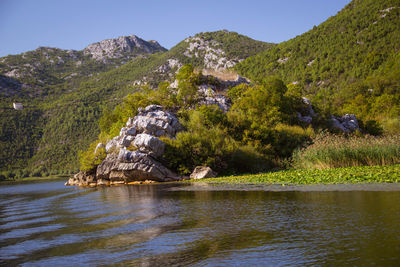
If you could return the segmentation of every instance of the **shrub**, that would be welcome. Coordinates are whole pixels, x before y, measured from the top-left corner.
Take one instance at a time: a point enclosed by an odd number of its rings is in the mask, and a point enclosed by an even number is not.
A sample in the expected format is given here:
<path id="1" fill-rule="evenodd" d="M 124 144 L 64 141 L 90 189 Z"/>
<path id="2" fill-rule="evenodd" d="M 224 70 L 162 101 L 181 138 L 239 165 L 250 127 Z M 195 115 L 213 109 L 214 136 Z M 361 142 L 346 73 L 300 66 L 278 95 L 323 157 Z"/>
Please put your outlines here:
<path id="1" fill-rule="evenodd" d="M 90 145 L 88 150 L 79 154 L 80 159 L 81 167 L 80 169 L 83 171 L 87 171 L 91 170 L 101 163 L 105 158 L 106 156 L 105 148 L 100 148 L 95 151 L 95 150 L 98 143 L 97 141 Z"/>
<path id="2" fill-rule="evenodd" d="M 6 176 L 6 179 L 11 180 L 15 178 L 16 177 L 16 173 L 13 171 L 7 171 L 3 174 Z"/>
<path id="3" fill-rule="evenodd" d="M 384 131 L 388 133 L 389 134 L 400 134 L 400 118 L 398 117 L 396 118 L 391 118 L 384 121 L 383 124 Z"/>
<path id="4" fill-rule="evenodd" d="M 290 157 L 294 150 L 306 144 L 311 141 L 312 136 L 314 135 L 314 130 L 310 127 L 305 129 L 299 126 L 295 125 L 294 126 L 290 125 L 282 124 L 282 123 L 277 125 L 272 133 L 272 138 L 273 138 L 272 142 L 274 145 L 275 154 L 281 157 Z"/>
<path id="5" fill-rule="evenodd" d="M 253 147 L 249 145 L 239 146 L 234 152 L 231 157 L 229 164 L 230 170 L 227 172 L 234 173 L 255 173 L 267 171 L 267 170 L 272 168 L 276 165 L 272 158 L 264 155 L 259 152 Z"/>
<path id="6" fill-rule="evenodd" d="M 29 177 L 30 175 L 30 171 L 26 169 L 25 168 L 22 172 L 22 178 Z"/>
<path id="7" fill-rule="evenodd" d="M 161 138 L 166 144 L 164 158 L 169 167 L 178 171 L 183 174 L 187 174 L 193 171 L 196 166 L 203 165 L 208 166 L 217 171 L 220 171 L 228 168 L 229 158 L 236 149 L 237 145 L 235 141 L 225 133 L 226 132 L 217 127 L 209 129 L 203 129 L 192 132 L 182 132 L 178 133 L 175 139 Z"/>
<path id="8" fill-rule="evenodd" d="M 31 172 L 31 177 L 42 177 L 43 168 L 40 168 L 40 167 L 36 169 Z"/>

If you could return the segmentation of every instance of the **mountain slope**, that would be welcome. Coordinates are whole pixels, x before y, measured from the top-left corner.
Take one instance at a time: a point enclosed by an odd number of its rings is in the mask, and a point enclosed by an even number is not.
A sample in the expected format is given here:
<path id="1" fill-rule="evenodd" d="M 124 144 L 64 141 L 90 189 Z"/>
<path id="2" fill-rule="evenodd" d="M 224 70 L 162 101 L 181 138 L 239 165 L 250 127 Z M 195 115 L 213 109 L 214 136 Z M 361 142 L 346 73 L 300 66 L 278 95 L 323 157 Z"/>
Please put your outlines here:
<path id="1" fill-rule="evenodd" d="M 113 108 L 127 94 L 137 90 L 136 84 L 158 85 L 159 82 L 172 79 L 176 70 L 183 64 L 191 63 L 199 69 L 210 68 L 222 70 L 232 66 L 247 57 L 269 48 L 274 45 L 256 41 L 236 33 L 222 31 L 211 33 L 202 33 L 181 42 L 170 50 L 165 52 L 160 51 L 156 42 L 152 41 L 148 47 L 138 54 L 137 49 L 129 50 L 125 44 L 135 43 L 135 38 L 121 39 L 118 45 L 114 40 L 103 41 L 89 46 L 82 51 L 74 52 L 85 59 L 79 67 L 85 75 L 77 76 L 67 79 L 61 77 L 68 77 L 77 70 L 64 69 L 56 64 L 48 68 L 51 78 L 47 79 L 45 85 L 36 87 L 40 93 L 28 97 L 31 89 L 27 80 L 15 77 L 11 78 L 4 75 L 12 69 L 1 67 L 0 85 L 4 85 L 0 104 L 3 110 L 0 118 L 4 126 L 0 135 L 4 143 L 0 143 L 2 152 L 0 159 L 1 166 L 5 169 L 26 167 L 31 170 L 35 169 L 53 171 L 76 170 L 78 166 L 78 152 L 85 149 L 99 135 L 98 121 L 104 109 Z M 9 108 L 13 100 L 20 101 L 31 110 L 37 110 L 41 114 L 25 127 L 32 127 L 35 132 L 31 134 L 34 140 L 28 145 L 29 140 L 25 138 L 26 131 L 16 131 L 21 126 L 7 121 L 7 117 L 23 114 Z M 5 95 L 5 91 L 14 92 L 10 86 L 27 88 L 18 95 L 12 94 Z M 29 153 L 24 152 L 24 147 L 29 147 Z M 51 85 L 54 76 L 58 79 Z M 22 161 L 15 161 L 14 158 L 20 158 Z M 121 51 L 126 54 L 120 58 Z M 185 55 L 189 51 L 194 55 Z M 20 60 L 24 55 L 17 55 Z M 15 120 L 25 120 L 19 117 Z M 152 54 L 146 52 L 160 52 Z M 17 134 L 11 135 L 14 130 Z M 9 58 L 4 63 L 8 64 Z M 71 64 L 77 64 L 74 60 Z M 37 77 L 35 73 L 31 75 Z"/>
<path id="2" fill-rule="evenodd" d="M 80 51 L 70 50 L 66 50 L 48 47 L 39 47 L 38 49 L 17 55 L 10 55 L 0 59 L 0 96 L 4 97 L 23 98 L 42 97 L 54 93 L 53 87 L 62 84 L 67 84 L 72 85 L 83 78 L 85 79 L 98 73 L 106 71 L 123 64 L 135 57 L 142 55 L 167 51 L 155 41 L 145 41 L 133 35 L 105 40 L 92 44 Z M 10 87 L 10 81 L 19 86 Z"/>
<path id="3" fill-rule="evenodd" d="M 243 75 L 252 79 L 261 79 L 266 76 L 277 75 L 301 93 L 311 98 L 314 104 L 318 105 L 321 109 L 334 113 L 354 113 L 365 120 L 377 120 L 384 124 L 387 120 L 399 117 L 399 97 L 400 75 L 399 69 L 400 35 L 400 0 L 354 0 L 335 16 L 306 33 L 246 60 L 235 67 Z M 381 105 L 386 101 L 387 105 Z"/>

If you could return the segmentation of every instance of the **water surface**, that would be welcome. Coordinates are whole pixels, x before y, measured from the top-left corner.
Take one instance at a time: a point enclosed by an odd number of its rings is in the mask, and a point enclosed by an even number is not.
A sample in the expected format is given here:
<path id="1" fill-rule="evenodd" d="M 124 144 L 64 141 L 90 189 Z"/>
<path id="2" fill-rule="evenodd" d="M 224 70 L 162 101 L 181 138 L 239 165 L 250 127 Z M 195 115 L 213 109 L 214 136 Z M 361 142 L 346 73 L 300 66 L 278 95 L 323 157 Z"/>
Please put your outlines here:
<path id="1" fill-rule="evenodd" d="M 65 187 L 61 181 L 0 186 L 0 265 L 45 266 L 98 265 L 173 266 L 240 266 L 244 264 L 280 266 L 291 265 L 355 265 L 398 266 L 400 259 L 400 191 L 370 191 L 366 189 L 354 191 L 267 191 L 254 188 L 250 191 L 228 190 L 200 190 L 193 187 L 181 188 L 186 185 L 164 184 L 90 188 Z"/>

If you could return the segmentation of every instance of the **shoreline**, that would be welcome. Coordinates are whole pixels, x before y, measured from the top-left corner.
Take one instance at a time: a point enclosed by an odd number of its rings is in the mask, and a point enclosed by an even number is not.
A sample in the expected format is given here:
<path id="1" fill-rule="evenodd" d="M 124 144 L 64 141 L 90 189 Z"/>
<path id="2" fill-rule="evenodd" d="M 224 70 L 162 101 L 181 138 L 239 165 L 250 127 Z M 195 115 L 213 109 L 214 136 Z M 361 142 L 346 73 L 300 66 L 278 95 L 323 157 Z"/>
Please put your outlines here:
<path id="1" fill-rule="evenodd" d="M 0 186 L 3 185 L 9 185 L 25 183 L 32 183 L 50 181 L 54 181 L 67 179 L 71 176 L 60 176 L 54 175 L 56 176 L 37 177 L 26 177 L 21 179 L 11 180 L 6 180 L 0 181 Z"/>
<path id="2" fill-rule="evenodd" d="M 382 191 L 393 192 L 400 191 L 400 183 L 368 183 L 346 184 L 321 184 L 299 185 L 291 185 L 269 184 L 222 184 L 196 182 L 188 184 L 187 186 L 172 187 L 169 191 L 255 191 L 278 192 L 321 192 L 338 191 L 342 192 L 367 191 Z"/>

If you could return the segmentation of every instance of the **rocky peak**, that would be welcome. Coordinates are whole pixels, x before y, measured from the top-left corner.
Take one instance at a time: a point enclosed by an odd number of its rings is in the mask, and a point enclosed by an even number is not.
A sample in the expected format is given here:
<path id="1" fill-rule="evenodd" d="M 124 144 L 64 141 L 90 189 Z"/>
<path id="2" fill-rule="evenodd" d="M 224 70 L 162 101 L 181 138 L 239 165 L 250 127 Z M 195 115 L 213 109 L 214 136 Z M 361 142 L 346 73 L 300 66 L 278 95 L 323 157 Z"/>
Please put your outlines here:
<path id="1" fill-rule="evenodd" d="M 187 57 L 192 58 L 201 58 L 204 62 L 204 67 L 209 69 L 222 70 L 232 67 L 240 61 L 233 59 L 227 58 L 221 44 L 215 40 L 206 40 L 198 36 L 195 37 L 190 37 L 184 40 L 189 44 L 186 50 L 183 54 Z"/>
<path id="2" fill-rule="evenodd" d="M 91 55 L 94 59 L 98 60 L 102 60 L 116 58 L 121 58 L 131 53 L 152 53 L 160 51 L 167 51 L 158 42 L 153 40 L 148 42 L 134 35 L 129 36 L 124 36 L 113 39 L 107 39 L 100 42 L 94 43 L 87 46 L 83 51 L 84 55 Z"/>

